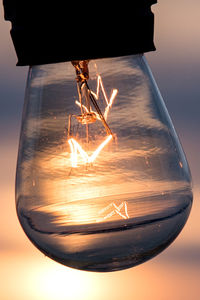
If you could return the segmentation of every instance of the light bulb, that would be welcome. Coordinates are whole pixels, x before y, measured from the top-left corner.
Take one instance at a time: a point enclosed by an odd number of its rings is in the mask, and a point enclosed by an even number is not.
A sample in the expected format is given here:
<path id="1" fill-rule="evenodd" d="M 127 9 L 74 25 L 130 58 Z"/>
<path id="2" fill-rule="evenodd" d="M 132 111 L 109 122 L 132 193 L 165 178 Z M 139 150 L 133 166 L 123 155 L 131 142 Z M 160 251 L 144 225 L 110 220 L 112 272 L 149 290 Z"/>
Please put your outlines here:
<path id="1" fill-rule="evenodd" d="M 125 269 L 141 263 L 155 256 L 168 246 L 180 232 L 188 218 L 192 201 L 191 178 L 186 159 L 165 106 L 146 60 L 142 54 L 119 57 L 87 60 L 32 66 L 29 71 L 23 116 L 16 177 L 16 203 L 19 220 L 29 239 L 46 255 L 67 266 L 83 270 L 98 271 L 111 271 Z"/>

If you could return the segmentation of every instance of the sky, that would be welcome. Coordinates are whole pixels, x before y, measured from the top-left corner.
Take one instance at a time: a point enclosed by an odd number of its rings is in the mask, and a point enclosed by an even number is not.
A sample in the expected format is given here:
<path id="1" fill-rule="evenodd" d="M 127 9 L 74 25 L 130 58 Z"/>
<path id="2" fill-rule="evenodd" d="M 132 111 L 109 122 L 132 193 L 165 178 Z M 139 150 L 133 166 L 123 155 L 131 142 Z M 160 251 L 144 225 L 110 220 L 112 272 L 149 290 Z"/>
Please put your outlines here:
<path id="1" fill-rule="evenodd" d="M 157 51 L 146 54 L 147 59 L 160 89 L 186 154 L 192 172 L 194 191 L 194 202 L 191 214 L 185 227 L 174 243 L 160 255 L 150 261 L 129 270 L 105 274 L 91 273 L 69 269 L 47 258 L 36 249 L 25 236 L 17 219 L 15 209 L 14 188 L 17 153 L 25 85 L 28 67 L 16 67 L 16 57 L 9 33 L 10 23 L 3 20 L 3 12 L 1 4 L 0 23 L 0 37 L 1 41 L 0 54 L 0 100 L 1 106 L 0 115 L 0 133 L 1 139 L 0 148 L 1 154 L 0 189 L 1 193 L 0 210 L 0 284 L 0 298 L 6 300 L 17 299 L 26 299 L 35 300 L 44 299 L 75 300 L 125 299 L 129 300 L 134 299 L 141 300 L 145 299 L 164 300 L 172 299 L 181 300 L 189 299 L 194 300 L 199 299 L 200 261 L 200 239 L 199 235 L 200 227 L 199 219 L 200 207 L 200 158 L 199 154 L 200 142 L 199 132 L 200 128 L 200 86 L 199 82 L 200 74 L 200 0 L 161 0 L 153 8 L 155 15 L 155 42 Z"/>

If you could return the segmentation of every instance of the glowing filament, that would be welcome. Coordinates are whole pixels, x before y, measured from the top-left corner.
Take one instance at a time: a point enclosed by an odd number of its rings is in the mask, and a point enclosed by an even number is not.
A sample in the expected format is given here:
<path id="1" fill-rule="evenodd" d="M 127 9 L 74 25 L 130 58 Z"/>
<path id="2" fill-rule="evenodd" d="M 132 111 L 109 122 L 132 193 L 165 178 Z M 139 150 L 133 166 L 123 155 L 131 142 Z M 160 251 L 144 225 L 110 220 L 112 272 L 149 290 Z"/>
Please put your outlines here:
<path id="1" fill-rule="evenodd" d="M 97 88 L 96 93 L 92 91 L 90 91 L 93 96 L 94 96 L 96 100 L 99 100 L 100 87 L 101 89 L 107 106 L 106 107 L 103 115 L 105 120 L 107 120 L 108 114 L 111 107 L 115 99 L 118 92 L 118 90 L 117 89 L 113 89 L 109 100 L 108 98 L 105 91 L 103 84 L 102 79 L 100 75 L 98 75 L 97 80 Z M 87 107 L 83 105 L 83 104 L 76 100 L 75 102 L 80 108 L 85 110 L 86 114 L 87 113 L 89 112 Z M 99 115 L 95 112 L 91 110 L 92 113 L 96 113 L 95 114 L 97 118 L 97 119 L 101 121 L 101 119 Z"/>
<path id="2" fill-rule="evenodd" d="M 113 95 L 113 92 L 115 95 L 116 92 L 116 95 L 118 91 L 115 89 L 114 88 L 111 96 L 109 101 L 105 91 L 103 84 L 102 79 L 100 75 L 98 75 L 97 80 L 97 89 L 95 94 L 92 90 L 91 92 L 96 99 L 98 100 L 99 98 L 100 86 L 105 99 L 107 105 L 109 105 L 109 104 L 112 99 Z M 113 96 L 115 97 L 117 95 Z"/>
<path id="3" fill-rule="evenodd" d="M 71 138 L 68 140 L 69 146 L 70 144 L 71 156 L 71 164 L 73 168 L 77 167 L 78 157 L 78 151 L 81 156 L 85 164 L 93 163 L 101 151 L 109 142 L 112 138 L 112 135 L 109 135 L 98 147 L 93 153 L 90 157 L 85 151 L 84 151 L 80 145 L 75 139 Z"/>
<path id="4" fill-rule="evenodd" d="M 100 75 L 97 76 L 97 84 L 96 93 L 91 90 L 88 85 L 87 80 L 89 77 L 89 72 L 87 78 L 81 72 L 83 71 L 80 65 L 74 62 L 78 75 L 77 80 L 79 84 L 77 86 L 79 97 L 79 101 L 76 99 L 75 103 L 81 110 L 81 115 L 70 115 L 68 125 L 68 142 L 70 147 L 71 153 L 71 164 L 72 168 L 76 168 L 78 165 L 78 159 L 82 159 L 84 165 L 93 163 L 98 156 L 102 150 L 109 142 L 113 137 L 112 133 L 106 121 L 110 110 L 117 95 L 118 91 L 116 88 L 112 90 L 110 98 L 108 99 L 103 83 L 102 79 Z M 87 142 L 90 140 L 88 139 L 89 133 L 89 124 L 93 123 L 97 120 L 102 122 L 106 130 L 107 136 L 104 140 L 90 156 L 83 149 L 79 143 L 75 139 L 71 137 L 71 117 L 75 117 L 80 123 L 86 125 L 86 132 Z M 108 205 L 104 208 L 99 211 L 99 217 L 95 220 L 98 222 L 106 220 L 117 214 L 122 219 L 129 219 L 127 204 L 125 201 L 118 206 L 113 202 Z M 105 107 L 104 113 L 102 113 L 97 101 L 100 97 L 100 89 L 105 101 L 104 105 Z M 92 110 L 92 107 L 95 108 L 96 112 Z M 85 100 L 83 105 L 83 99 Z"/>
<path id="5" fill-rule="evenodd" d="M 89 114 L 89 111 L 87 107 L 79 102 L 79 100 L 78 102 L 76 99 L 75 104 L 81 108 L 83 108 L 87 114 L 88 112 Z M 92 110 L 92 112 L 93 112 L 93 111 Z M 96 113 L 95 112 L 95 114 L 96 114 Z"/>

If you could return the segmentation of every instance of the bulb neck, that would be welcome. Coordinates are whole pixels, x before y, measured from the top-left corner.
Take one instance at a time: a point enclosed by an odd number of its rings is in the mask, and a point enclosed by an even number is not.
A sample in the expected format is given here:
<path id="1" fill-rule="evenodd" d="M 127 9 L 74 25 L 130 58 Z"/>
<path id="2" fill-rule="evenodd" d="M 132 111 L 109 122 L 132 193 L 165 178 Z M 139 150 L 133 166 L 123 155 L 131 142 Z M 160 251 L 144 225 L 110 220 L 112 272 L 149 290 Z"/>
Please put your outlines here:
<path id="1" fill-rule="evenodd" d="M 151 10 L 151 5 L 157 2 L 156 0 L 136 0 L 132 1 L 131 8 L 127 5 L 115 2 L 114 4 L 101 2 L 94 5 L 88 6 L 83 3 L 79 5 L 75 2 L 59 1 L 59 4 L 51 3 L 46 0 L 41 1 L 37 0 L 24 1 L 26 0 L 16 1 L 4 0 L 4 5 L 5 19 L 11 21 L 12 24 L 11 35 L 18 59 L 17 66 L 55 63 L 69 61 L 121 56 L 142 53 L 155 50 L 153 39 L 154 27 L 154 16 Z"/>

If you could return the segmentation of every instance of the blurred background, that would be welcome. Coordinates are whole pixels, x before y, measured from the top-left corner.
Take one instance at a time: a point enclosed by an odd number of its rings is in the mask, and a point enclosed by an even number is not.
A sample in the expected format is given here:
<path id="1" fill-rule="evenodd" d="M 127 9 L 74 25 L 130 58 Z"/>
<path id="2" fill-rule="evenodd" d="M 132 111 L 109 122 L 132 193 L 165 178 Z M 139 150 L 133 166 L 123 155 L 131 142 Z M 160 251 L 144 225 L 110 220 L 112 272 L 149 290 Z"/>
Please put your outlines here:
<path id="1" fill-rule="evenodd" d="M 0 4 L 0 96 L 0 153 L 0 189 L 1 193 L 0 204 L 0 300 L 22 300 L 26 299 L 33 300 L 52 300 L 56 299 L 63 300 L 91 300 L 113 299 L 118 300 L 146 299 L 163 300 L 174 299 L 179 300 L 198 300 L 200 293 L 200 223 L 199 219 L 200 209 L 200 157 L 199 153 L 200 145 L 200 17 L 200 0 L 160 0 L 153 8 L 155 15 L 155 40 L 157 51 L 146 55 L 164 99 L 186 154 L 192 172 L 194 188 L 194 204 L 188 221 L 182 232 L 171 246 L 158 256 L 144 264 L 128 270 L 105 274 L 91 273 L 69 269 L 47 258 L 34 247 L 25 236 L 17 219 L 15 210 L 14 191 L 15 173 L 21 117 L 26 79 L 28 67 L 16 67 L 16 57 L 9 33 L 11 23 L 3 21 L 3 8 Z"/>

